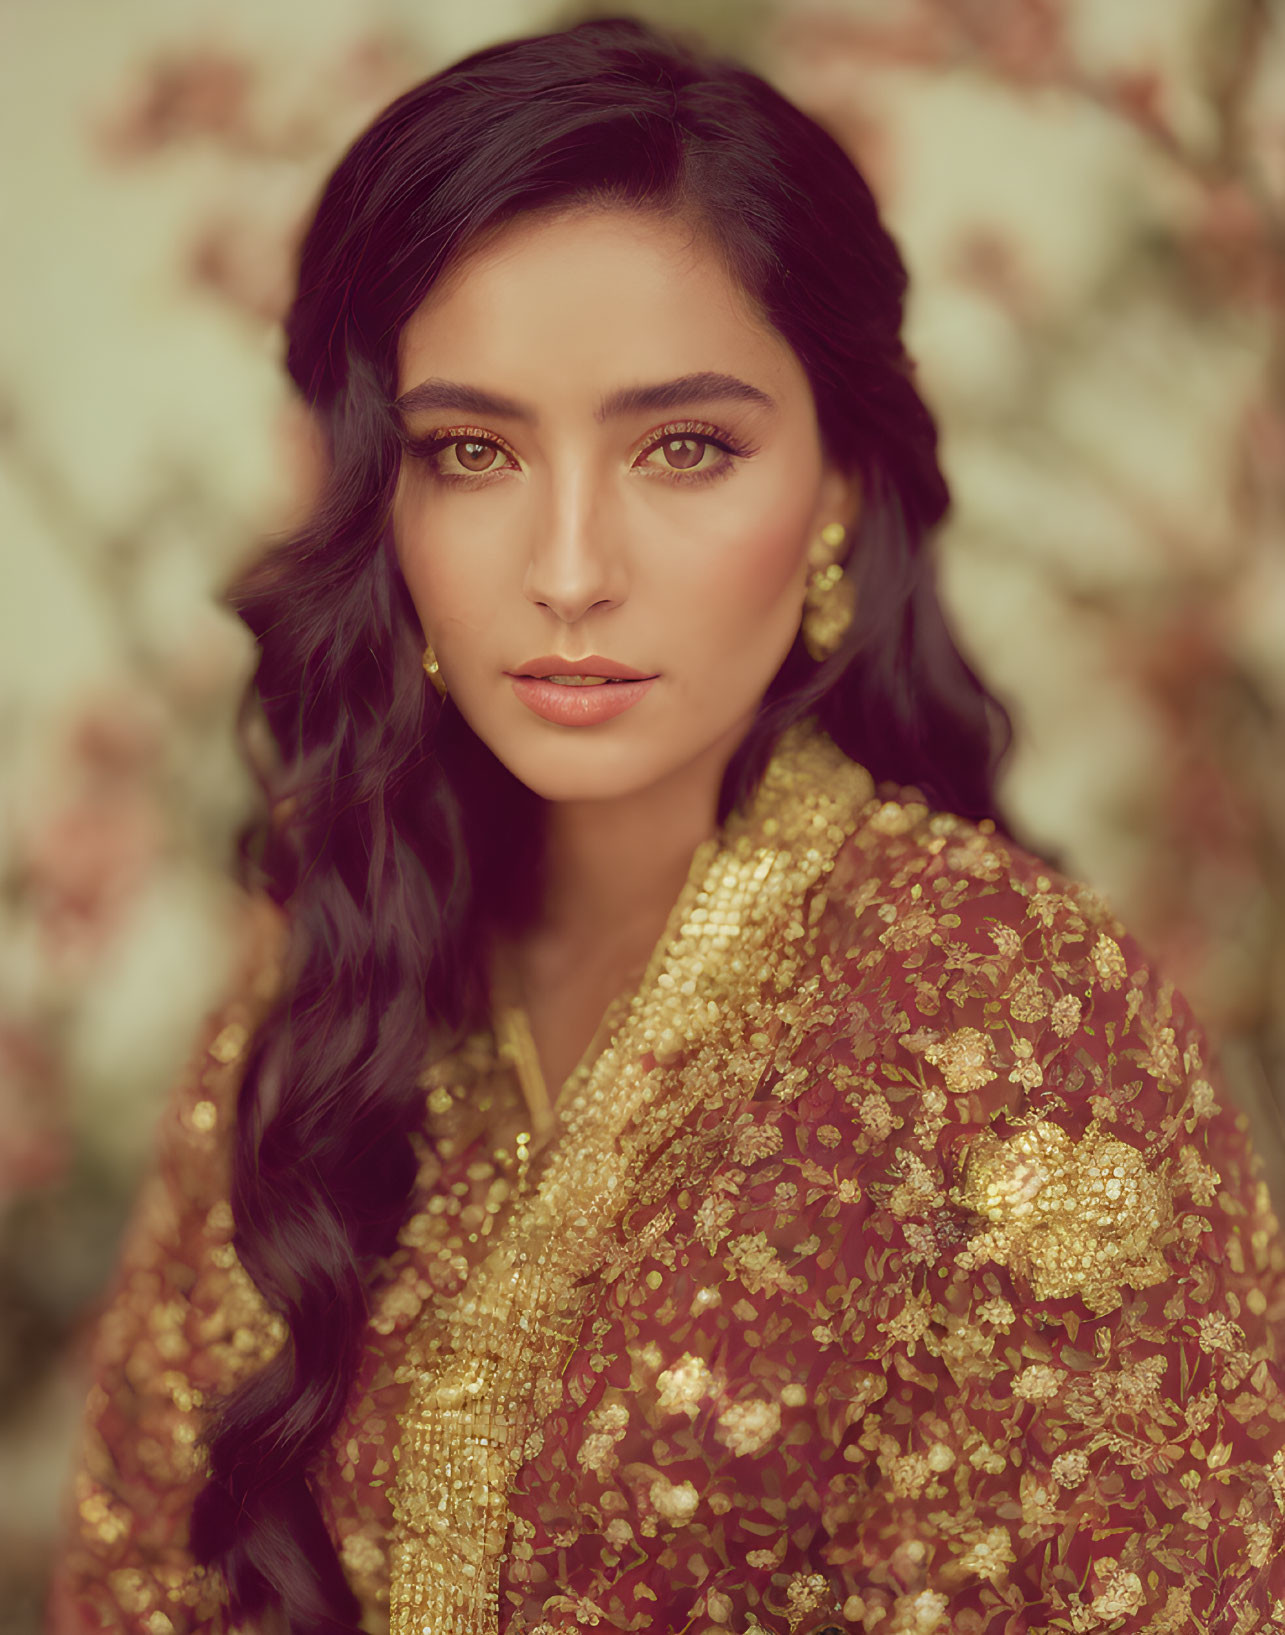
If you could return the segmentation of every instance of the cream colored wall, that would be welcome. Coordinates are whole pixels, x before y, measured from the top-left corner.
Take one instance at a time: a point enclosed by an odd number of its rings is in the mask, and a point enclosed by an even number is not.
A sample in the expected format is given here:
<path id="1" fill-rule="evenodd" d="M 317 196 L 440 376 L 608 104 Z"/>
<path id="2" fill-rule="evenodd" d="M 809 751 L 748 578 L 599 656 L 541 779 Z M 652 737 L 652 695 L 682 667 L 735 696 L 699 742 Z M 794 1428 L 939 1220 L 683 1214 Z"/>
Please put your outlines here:
<path id="1" fill-rule="evenodd" d="M 210 599 L 243 550 L 288 515 L 298 483 L 275 320 L 287 296 L 290 247 L 311 199 L 345 144 L 392 95 L 469 48 L 547 24 L 541 5 L 381 0 L 10 0 L 0 15 L 0 190 L 5 220 L 0 345 L 0 861 L 0 1186 L 11 1351 L 0 1348 L 0 1560 L 9 1606 L 35 1605 L 79 1389 L 63 1340 L 108 1266 L 120 1210 L 145 1159 L 157 1106 L 204 1009 L 221 995 L 237 925 L 227 848 L 250 795 L 231 740 L 232 707 L 251 660 L 247 637 Z M 1281 215 L 1285 207 L 1285 46 L 1279 26 L 1235 48 L 1244 8 L 1206 0 L 1072 0 L 1064 8 L 952 6 L 947 0 L 848 2 L 821 14 L 797 5 L 684 5 L 680 12 L 741 52 L 840 135 L 867 167 L 916 280 L 908 333 L 940 420 L 957 512 L 940 545 L 944 593 L 972 661 L 1015 711 L 1020 740 L 1003 791 L 1032 837 L 1106 892 L 1132 930 L 1168 964 L 1214 1033 L 1284 1195 L 1273 1098 L 1285 1095 L 1285 563 L 1282 556 Z M 1228 87 L 1221 114 L 1212 68 L 1222 62 Z M 638 13 L 664 20 L 681 8 L 642 4 Z"/>

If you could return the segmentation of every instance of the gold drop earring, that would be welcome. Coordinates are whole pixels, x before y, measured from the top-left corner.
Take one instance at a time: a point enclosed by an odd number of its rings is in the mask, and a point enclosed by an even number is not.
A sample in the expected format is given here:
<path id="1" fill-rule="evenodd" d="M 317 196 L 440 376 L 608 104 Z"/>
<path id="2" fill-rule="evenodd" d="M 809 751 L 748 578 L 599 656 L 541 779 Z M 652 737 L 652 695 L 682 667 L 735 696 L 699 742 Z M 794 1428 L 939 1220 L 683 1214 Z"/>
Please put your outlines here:
<path id="1" fill-rule="evenodd" d="M 825 526 L 809 551 L 808 562 L 814 568 L 806 592 L 801 627 L 804 642 L 811 656 L 820 663 L 836 651 L 851 623 L 855 609 L 855 589 L 836 558 L 848 532 L 843 524 L 835 522 Z"/>
<path id="2" fill-rule="evenodd" d="M 447 696 L 447 686 L 441 673 L 437 658 L 430 643 L 425 646 L 422 658 L 423 667 L 437 692 L 444 701 Z"/>

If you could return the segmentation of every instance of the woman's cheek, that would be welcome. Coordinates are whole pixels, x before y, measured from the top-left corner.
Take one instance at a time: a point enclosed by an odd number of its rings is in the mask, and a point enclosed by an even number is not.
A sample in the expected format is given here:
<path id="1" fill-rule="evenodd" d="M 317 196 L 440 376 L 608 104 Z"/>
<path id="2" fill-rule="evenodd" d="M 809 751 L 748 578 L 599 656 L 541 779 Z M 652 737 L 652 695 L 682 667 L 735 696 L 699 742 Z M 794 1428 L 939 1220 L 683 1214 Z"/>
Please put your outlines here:
<path id="1" fill-rule="evenodd" d="M 778 526 L 764 526 L 761 521 L 757 527 L 744 533 L 737 542 L 737 549 L 724 561 L 719 591 L 729 605 L 735 605 L 750 617 L 765 618 L 788 601 L 791 613 L 801 582 L 801 531 L 797 521 Z"/>
<path id="2" fill-rule="evenodd" d="M 461 623 L 470 629 L 494 620 L 497 576 L 487 571 L 476 550 L 469 551 L 466 542 L 455 540 L 439 526 L 434 531 L 430 549 L 423 531 L 411 534 L 400 554 L 403 574 L 422 623 L 449 643 L 451 629 Z"/>

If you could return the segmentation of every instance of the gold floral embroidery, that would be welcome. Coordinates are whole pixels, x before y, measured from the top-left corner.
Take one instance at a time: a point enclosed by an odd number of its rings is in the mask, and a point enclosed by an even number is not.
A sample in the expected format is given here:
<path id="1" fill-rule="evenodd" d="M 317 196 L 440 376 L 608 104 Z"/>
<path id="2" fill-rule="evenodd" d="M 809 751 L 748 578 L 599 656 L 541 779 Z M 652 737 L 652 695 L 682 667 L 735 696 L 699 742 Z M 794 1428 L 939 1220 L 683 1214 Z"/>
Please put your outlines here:
<path id="1" fill-rule="evenodd" d="M 780 1404 L 760 1399 L 730 1404 L 719 1411 L 716 1435 L 736 1455 L 746 1455 L 758 1452 L 779 1432 L 781 1421 Z"/>
<path id="2" fill-rule="evenodd" d="M 709 1368 L 702 1358 L 685 1353 L 675 1365 L 659 1374 L 656 1382 L 658 1398 L 661 1406 L 666 1412 L 686 1411 L 692 1414 L 700 1400 L 713 1389 L 713 1381 Z"/>
<path id="3" fill-rule="evenodd" d="M 949 1089 L 957 1093 L 966 1093 L 979 1090 L 997 1077 L 993 1064 L 993 1045 L 989 1036 L 975 1027 L 967 1026 L 950 1033 L 943 1041 L 927 1046 L 924 1051 L 925 1059 L 940 1069 Z"/>
<path id="4" fill-rule="evenodd" d="M 1076 1142 L 1062 1126 L 1039 1120 L 1005 1141 L 986 1129 L 973 1141 L 962 1182 L 953 1192 L 954 1202 L 992 1222 L 991 1229 L 975 1239 L 966 1253 L 970 1265 L 989 1259 L 1008 1265 L 1028 1279 L 1037 1299 L 1055 1299 L 1078 1293 L 1096 1316 L 1115 1309 L 1123 1298 L 1122 1285 L 1139 1290 L 1170 1277 L 1172 1271 L 1161 1249 L 1171 1235 L 1173 1216 L 1172 1192 L 1164 1179 L 1149 1168 L 1141 1151 L 1092 1127 Z"/>

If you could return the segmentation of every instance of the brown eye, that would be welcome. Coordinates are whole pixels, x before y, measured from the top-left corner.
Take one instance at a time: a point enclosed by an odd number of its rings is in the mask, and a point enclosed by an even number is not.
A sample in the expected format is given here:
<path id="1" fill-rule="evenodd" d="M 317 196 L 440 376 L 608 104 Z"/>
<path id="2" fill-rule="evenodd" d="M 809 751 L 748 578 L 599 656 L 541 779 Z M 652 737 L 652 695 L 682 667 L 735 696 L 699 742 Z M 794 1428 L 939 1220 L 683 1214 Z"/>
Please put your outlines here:
<path id="1" fill-rule="evenodd" d="M 705 448 L 709 446 L 709 440 L 697 437 L 686 436 L 666 439 L 657 446 L 663 451 L 667 463 L 676 470 L 690 470 L 699 464 Z"/>
<path id="2" fill-rule="evenodd" d="M 496 458 L 500 452 L 494 444 L 474 438 L 463 438 L 446 445 L 455 451 L 455 457 L 463 469 L 473 474 L 481 474 L 493 467 Z"/>
<path id="3" fill-rule="evenodd" d="M 729 474 L 735 462 L 733 457 L 745 457 L 750 452 L 715 432 L 713 427 L 684 423 L 663 428 L 658 438 L 645 448 L 639 467 L 651 474 L 670 475 L 680 484 L 699 483 Z M 716 450 L 719 458 L 706 462 L 705 455 Z"/>
<path id="4" fill-rule="evenodd" d="M 471 479 L 496 474 L 502 469 L 501 459 L 510 452 L 496 440 L 464 427 L 433 434 L 424 438 L 408 440 L 408 446 L 413 455 L 424 463 L 433 477 L 444 483 L 467 484 Z M 453 458 L 448 465 L 443 462 L 448 450 Z"/>

